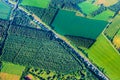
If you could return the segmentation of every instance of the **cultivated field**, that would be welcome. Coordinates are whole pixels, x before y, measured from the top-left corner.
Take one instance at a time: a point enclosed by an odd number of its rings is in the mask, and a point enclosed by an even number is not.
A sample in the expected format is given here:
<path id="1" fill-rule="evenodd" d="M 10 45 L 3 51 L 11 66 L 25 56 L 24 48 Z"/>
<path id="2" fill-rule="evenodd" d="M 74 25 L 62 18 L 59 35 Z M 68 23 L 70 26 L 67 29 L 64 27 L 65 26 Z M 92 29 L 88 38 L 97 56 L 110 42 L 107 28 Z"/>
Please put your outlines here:
<path id="1" fill-rule="evenodd" d="M 57 32 L 63 35 L 66 35 L 79 36 L 92 39 L 96 39 L 97 37 L 102 31 L 105 27 L 107 23 L 106 21 L 97 20 L 89 19 L 81 17 L 75 15 L 75 13 L 70 11 L 60 10 L 57 15 L 52 24 L 52 26 L 56 32 Z M 102 25 L 97 25 L 100 24 Z"/>
<path id="2" fill-rule="evenodd" d="M 95 4 L 104 4 L 106 6 L 110 6 L 116 3 L 117 2 L 119 1 L 117 0 L 96 0 Z"/>
<path id="3" fill-rule="evenodd" d="M 86 50 L 86 52 L 87 52 L 90 59 L 91 61 L 92 59 L 92 62 L 96 64 L 100 67 L 104 68 L 105 72 L 105 73 L 110 79 L 111 80 L 119 80 L 120 78 L 119 73 L 120 75 L 120 66 L 119 68 L 120 64 L 120 57 L 119 53 L 117 53 L 108 41 L 104 36 L 105 35 L 100 35 L 97 40 L 92 46 L 90 49 Z"/>
<path id="4" fill-rule="evenodd" d="M 20 76 L 11 74 L 0 72 L 0 80 L 20 80 Z M 13 69 L 13 68 L 12 67 L 12 69 Z"/>
<path id="5" fill-rule="evenodd" d="M 0 18 L 4 19 L 8 19 L 10 14 L 11 9 L 8 5 L 4 3 L 0 0 Z"/>
<path id="6" fill-rule="evenodd" d="M 87 14 L 87 15 L 91 14 L 91 13 L 99 8 L 100 7 L 93 4 L 89 1 L 85 1 L 83 2 L 78 4 L 81 9 L 82 9 L 83 13 Z"/>
<path id="7" fill-rule="evenodd" d="M 120 26 L 120 15 L 119 14 L 113 19 L 112 24 L 111 23 L 107 29 L 106 29 L 104 33 L 107 35 L 110 40 L 112 40 L 118 30 L 119 30 Z"/>
<path id="8" fill-rule="evenodd" d="M 115 13 L 112 11 L 108 9 L 107 10 L 102 12 L 102 13 L 99 14 L 94 17 L 92 17 L 92 19 L 99 20 L 109 21 L 112 17 L 112 15 L 113 17 Z"/>
<path id="9" fill-rule="evenodd" d="M 3 67 L 1 71 L 1 72 L 11 74 L 17 75 L 21 76 L 23 71 L 24 71 L 25 67 L 24 66 L 16 65 L 11 63 L 5 62 L 3 62 L 2 67 Z"/>
<path id="10" fill-rule="evenodd" d="M 22 0 L 21 5 L 22 5 L 26 6 L 24 5 L 29 6 L 38 7 L 43 8 L 47 8 L 49 6 L 50 0 Z"/>
<path id="11" fill-rule="evenodd" d="M 120 28 L 118 32 L 113 39 L 113 43 L 118 50 L 120 51 Z"/>

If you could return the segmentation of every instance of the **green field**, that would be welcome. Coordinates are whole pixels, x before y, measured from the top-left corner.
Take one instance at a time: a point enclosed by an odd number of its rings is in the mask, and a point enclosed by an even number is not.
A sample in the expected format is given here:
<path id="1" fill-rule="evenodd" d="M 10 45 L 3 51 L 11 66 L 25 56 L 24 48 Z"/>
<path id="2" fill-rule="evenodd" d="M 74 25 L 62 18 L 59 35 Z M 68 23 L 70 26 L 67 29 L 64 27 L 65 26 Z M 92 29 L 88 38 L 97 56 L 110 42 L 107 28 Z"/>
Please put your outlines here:
<path id="1" fill-rule="evenodd" d="M 105 30 L 105 34 L 111 39 L 113 39 L 114 36 L 120 27 L 120 15 L 119 14 L 113 19 L 112 24 L 110 24 L 108 28 Z"/>
<path id="2" fill-rule="evenodd" d="M 102 13 L 97 15 L 94 17 L 92 18 L 98 20 L 102 20 L 106 21 L 110 20 L 113 15 L 114 17 L 114 12 L 108 9 L 106 11 L 102 12 Z"/>
<path id="3" fill-rule="evenodd" d="M 24 66 L 16 65 L 11 63 L 5 62 L 3 62 L 2 67 L 3 67 L 1 71 L 1 72 L 11 74 L 17 75 L 21 76 L 23 71 L 24 71 L 25 67 Z"/>
<path id="4" fill-rule="evenodd" d="M 103 35 L 100 35 L 97 40 L 90 49 L 86 50 L 86 52 L 87 52 L 90 59 L 91 61 L 92 59 L 93 63 L 97 64 L 99 67 L 103 67 L 105 69 L 105 73 L 110 79 L 111 80 L 120 80 L 120 56 L 113 48 L 107 40 Z"/>
<path id="5" fill-rule="evenodd" d="M 10 14 L 11 8 L 0 0 L 0 18 L 4 19 L 8 19 Z"/>
<path id="6" fill-rule="evenodd" d="M 105 27 L 107 23 L 106 21 L 97 20 L 89 19 L 77 16 L 75 16 L 75 13 L 70 11 L 60 10 L 57 15 L 52 24 L 52 26 L 56 32 L 57 32 L 63 35 L 66 35 L 79 36 L 92 39 L 96 39 L 97 37 L 102 31 Z M 98 25 L 99 24 L 101 25 Z"/>
<path id="7" fill-rule="evenodd" d="M 21 5 L 31 6 L 43 8 L 47 8 L 49 6 L 50 0 L 22 0 Z"/>
<path id="8" fill-rule="evenodd" d="M 100 7 L 93 4 L 89 1 L 84 1 L 86 2 L 83 2 L 79 4 L 78 4 L 81 9 L 82 9 L 83 13 L 87 14 L 87 15 L 91 14 L 91 13 L 99 8 Z"/>

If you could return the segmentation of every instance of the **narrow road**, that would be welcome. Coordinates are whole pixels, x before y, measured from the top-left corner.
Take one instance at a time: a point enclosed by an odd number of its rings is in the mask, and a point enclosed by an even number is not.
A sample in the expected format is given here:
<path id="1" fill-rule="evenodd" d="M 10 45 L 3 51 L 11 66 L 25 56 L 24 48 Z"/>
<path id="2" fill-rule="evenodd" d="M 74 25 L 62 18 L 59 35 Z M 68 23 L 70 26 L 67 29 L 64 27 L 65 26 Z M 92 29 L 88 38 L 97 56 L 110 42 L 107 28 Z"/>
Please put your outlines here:
<path id="1" fill-rule="evenodd" d="M 43 21 L 42 23 L 42 19 L 41 21 L 34 13 L 33 15 L 30 15 L 34 17 L 34 22 L 35 22 L 39 25 L 40 24 L 44 25 L 42 26 L 48 29 L 48 30 L 53 32 L 56 37 L 57 38 L 58 38 L 64 41 L 64 44 L 69 45 L 67 46 L 71 46 L 70 47 L 74 53 L 78 56 L 78 58 L 84 62 L 91 71 L 92 71 L 103 80 L 109 80 L 102 72 L 89 61 L 81 52 L 76 49 L 75 48 L 75 47 L 70 44 L 69 41 L 67 41 L 65 37 L 60 35 L 50 28 L 50 26 L 46 25 Z M 25 12 L 27 11 L 23 8 L 18 8 L 20 9 Z M 30 14 L 29 11 L 28 13 Z"/>
<path id="2" fill-rule="evenodd" d="M 4 39 L 2 45 L 2 49 L 4 47 L 5 41 L 7 38 L 8 34 L 8 30 L 13 21 L 14 18 L 13 13 L 15 10 L 16 9 L 18 8 L 16 7 L 17 6 L 19 5 L 17 3 L 16 5 L 16 6 L 15 6 L 12 4 L 7 1 L 9 0 L 2 0 L 2 2 L 8 5 L 14 9 L 11 10 L 11 14 L 9 19 L 10 23 L 9 24 L 5 30 L 4 35 Z M 12 17 L 12 18 L 11 19 L 11 17 Z"/>
<path id="3" fill-rule="evenodd" d="M 102 72 L 89 61 L 84 55 L 73 46 L 67 41 L 65 37 L 60 35 L 50 28 L 51 27 L 47 25 L 43 22 L 41 21 L 43 20 L 41 20 L 34 14 L 29 13 L 28 11 L 23 8 L 19 7 L 18 8 L 26 13 L 28 14 L 26 15 L 30 15 L 35 19 L 33 21 L 44 28 L 45 29 L 50 31 L 53 32 L 54 36 L 59 39 L 63 41 L 63 42 L 67 47 L 68 45 L 71 50 L 72 52 L 73 50 L 74 54 L 76 54 L 78 56 L 78 60 L 79 59 L 85 63 L 86 67 L 92 71 L 93 71 L 93 73 L 97 75 L 101 80 L 109 80 Z M 17 4 L 18 6 L 18 3 Z"/>

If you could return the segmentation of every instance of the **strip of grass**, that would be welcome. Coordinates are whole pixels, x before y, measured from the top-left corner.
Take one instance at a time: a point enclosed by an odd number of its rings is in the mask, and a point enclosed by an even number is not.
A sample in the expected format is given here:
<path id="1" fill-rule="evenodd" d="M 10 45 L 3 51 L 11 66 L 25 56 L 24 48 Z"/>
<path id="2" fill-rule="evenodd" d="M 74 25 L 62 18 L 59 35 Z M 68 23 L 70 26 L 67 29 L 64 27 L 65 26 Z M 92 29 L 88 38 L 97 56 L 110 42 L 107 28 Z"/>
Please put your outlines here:
<path id="1" fill-rule="evenodd" d="M 79 5 L 79 6 L 85 14 L 89 14 L 98 9 L 100 7 L 93 4 L 89 1 L 84 1 L 86 2 L 83 2 L 77 5 Z"/>
<path id="2" fill-rule="evenodd" d="M 10 7 L 4 3 L 0 0 L 0 18 L 4 19 L 8 19 L 10 14 L 11 8 L 12 7 Z"/>
<path id="3" fill-rule="evenodd" d="M 102 13 L 97 15 L 94 17 L 92 18 L 98 20 L 102 20 L 106 21 L 110 20 L 113 15 L 114 17 L 114 12 L 108 9 L 106 11 L 102 12 Z"/>
<path id="4" fill-rule="evenodd" d="M 1 71 L 2 72 L 10 74 L 13 74 L 21 76 L 23 71 L 24 71 L 25 67 L 24 66 L 16 65 L 11 63 L 5 62 L 3 62 L 3 67 Z"/>
<path id="5" fill-rule="evenodd" d="M 84 18 L 85 17 L 76 16 L 74 12 L 70 11 L 60 10 L 57 15 L 52 24 L 53 27 L 56 31 L 57 32 L 63 35 L 67 35 L 78 36 L 92 39 L 96 39 L 98 36 L 102 31 L 105 27 L 107 23 L 106 21 L 96 20 Z"/>
<path id="6" fill-rule="evenodd" d="M 120 38 L 120 29 L 117 34 L 117 36 L 119 36 Z"/>
<path id="7" fill-rule="evenodd" d="M 24 5 L 37 7 L 43 8 L 47 8 L 50 2 L 50 0 L 22 0 L 21 4 Z"/>
<path id="8" fill-rule="evenodd" d="M 92 59 L 93 63 L 97 64 L 99 66 L 104 68 L 106 73 L 105 73 L 110 79 L 111 80 L 119 80 L 120 78 L 120 56 L 113 48 L 107 40 L 103 35 L 100 35 L 97 40 L 90 49 L 86 50 L 86 52 L 87 52 L 90 59 L 91 61 Z"/>

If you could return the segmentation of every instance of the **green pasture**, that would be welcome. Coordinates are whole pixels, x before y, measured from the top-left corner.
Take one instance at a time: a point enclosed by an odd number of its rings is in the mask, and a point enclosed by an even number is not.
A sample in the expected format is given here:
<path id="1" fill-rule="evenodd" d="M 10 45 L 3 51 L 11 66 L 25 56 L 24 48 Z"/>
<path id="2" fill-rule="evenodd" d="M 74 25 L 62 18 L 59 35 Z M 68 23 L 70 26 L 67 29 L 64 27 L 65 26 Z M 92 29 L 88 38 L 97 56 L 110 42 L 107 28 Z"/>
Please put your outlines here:
<path id="1" fill-rule="evenodd" d="M 77 16 L 76 17 L 75 12 L 70 11 L 60 10 L 57 15 L 52 24 L 52 26 L 56 32 L 57 32 L 63 35 L 67 35 L 78 36 L 92 39 L 96 39 L 98 36 L 100 34 L 107 24 L 107 22 L 105 21 L 98 20 L 88 19 L 83 17 Z"/>
<path id="2" fill-rule="evenodd" d="M 92 62 L 96 64 L 100 67 L 104 68 L 105 72 L 105 73 L 110 79 L 111 80 L 120 80 L 120 54 L 115 51 L 114 49 L 105 37 L 105 36 L 101 34 L 97 39 L 97 41 L 92 45 L 93 46 L 89 49 L 84 50 L 87 52 L 90 59 L 91 61 L 92 59 Z"/>
<path id="3" fill-rule="evenodd" d="M 91 14 L 91 13 L 99 8 L 99 6 L 93 4 L 89 1 L 85 1 L 77 5 L 82 9 L 83 13 L 84 13 L 88 15 Z"/>
<path id="4" fill-rule="evenodd" d="M 23 71 L 24 71 L 25 67 L 23 66 L 17 65 L 7 62 L 3 62 L 2 67 L 1 73 L 2 72 L 10 74 L 13 74 L 21 76 Z"/>
<path id="5" fill-rule="evenodd" d="M 49 6 L 50 0 L 22 0 L 21 5 L 31 6 L 35 7 L 46 8 Z"/>
<path id="6" fill-rule="evenodd" d="M 101 20 L 107 21 L 111 19 L 114 15 L 115 13 L 112 11 L 108 9 L 106 11 L 102 12 L 102 13 L 97 15 L 94 17 L 92 17 L 92 19 Z"/>

